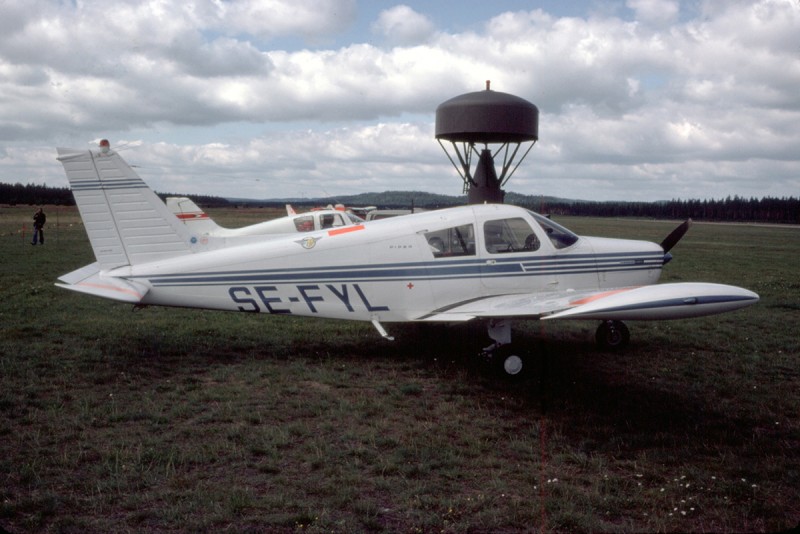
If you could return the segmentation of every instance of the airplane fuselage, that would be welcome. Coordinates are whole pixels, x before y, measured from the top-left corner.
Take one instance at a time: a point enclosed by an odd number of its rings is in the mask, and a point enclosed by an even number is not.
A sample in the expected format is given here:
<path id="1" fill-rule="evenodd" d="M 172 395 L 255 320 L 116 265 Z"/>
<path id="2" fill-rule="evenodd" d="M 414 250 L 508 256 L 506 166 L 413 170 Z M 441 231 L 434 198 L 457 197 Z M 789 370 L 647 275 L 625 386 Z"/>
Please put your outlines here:
<path id="1" fill-rule="evenodd" d="M 261 238 L 220 249 L 198 242 L 196 253 L 166 260 L 115 269 L 107 274 L 138 282 L 150 288 L 141 304 L 195 307 L 235 311 L 391 322 L 425 320 L 440 311 L 491 295 L 577 291 L 653 284 L 658 280 L 664 260 L 664 252 L 657 244 L 641 241 L 579 237 L 548 220 L 522 208 L 506 205 L 474 205 L 398 217 L 366 224 L 267 239 Z"/>

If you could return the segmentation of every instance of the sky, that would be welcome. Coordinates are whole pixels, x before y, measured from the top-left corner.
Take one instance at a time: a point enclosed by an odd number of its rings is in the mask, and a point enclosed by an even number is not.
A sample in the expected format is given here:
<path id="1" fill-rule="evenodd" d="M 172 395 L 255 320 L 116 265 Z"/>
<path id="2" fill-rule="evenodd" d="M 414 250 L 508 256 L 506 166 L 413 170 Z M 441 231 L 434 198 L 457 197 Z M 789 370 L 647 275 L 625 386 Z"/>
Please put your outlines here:
<path id="1" fill-rule="evenodd" d="M 563 1 L 479 0 L 187 0 L 8 0 L 0 2 L 0 182 L 68 186 L 54 147 L 90 148 L 106 137 L 151 187 L 160 192 L 252 198 L 307 198 L 409 189 L 459 196 L 464 184 L 435 137 L 435 110 L 441 103 L 465 93 L 490 89 L 524 98 L 539 108 L 539 140 L 505 186 L 506 191 L 574 199 L 644 201 L 800 195 L 800 0 L 591 0 Z"/>

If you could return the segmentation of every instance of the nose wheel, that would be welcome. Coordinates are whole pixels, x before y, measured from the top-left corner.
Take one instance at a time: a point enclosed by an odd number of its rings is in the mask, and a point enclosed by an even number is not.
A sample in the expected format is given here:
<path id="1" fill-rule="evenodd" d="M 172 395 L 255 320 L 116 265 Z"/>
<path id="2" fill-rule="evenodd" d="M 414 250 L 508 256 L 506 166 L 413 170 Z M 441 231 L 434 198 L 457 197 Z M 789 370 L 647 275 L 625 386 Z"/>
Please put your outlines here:
<path id="1" fill-rule="evenodd" d="M 505 378 L 516 379 L 525 375 L 529 367 L 522 352 L 518 351 L 514 345 L 495 345 L 482 350 L 481 355 L 495 373 Z"/>
<path id="2" fill-rule="evenodd" d="M 596 340 L 598 347 L 604 350 L 617 351 L 626 347 L 630 340 L 630 335 L 628 327 L 621 321 L 615 321 L 609 320 L 601 323 L 598 327 L 596 333 Z"/>

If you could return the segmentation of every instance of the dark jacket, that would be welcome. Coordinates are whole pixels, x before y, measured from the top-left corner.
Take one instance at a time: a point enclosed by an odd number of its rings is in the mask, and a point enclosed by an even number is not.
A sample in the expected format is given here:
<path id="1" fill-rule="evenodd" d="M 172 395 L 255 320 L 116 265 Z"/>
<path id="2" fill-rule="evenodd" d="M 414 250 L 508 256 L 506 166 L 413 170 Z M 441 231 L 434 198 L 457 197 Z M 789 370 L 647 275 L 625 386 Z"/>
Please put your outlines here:
<path id="1" fill-rule="evenodd" d="M 37 228 L 42 228 L 44 225 L 46 221 L 46 215 L 42 212 L 36 212 L 33 217 L 34 223 L 34 227 Z"/>

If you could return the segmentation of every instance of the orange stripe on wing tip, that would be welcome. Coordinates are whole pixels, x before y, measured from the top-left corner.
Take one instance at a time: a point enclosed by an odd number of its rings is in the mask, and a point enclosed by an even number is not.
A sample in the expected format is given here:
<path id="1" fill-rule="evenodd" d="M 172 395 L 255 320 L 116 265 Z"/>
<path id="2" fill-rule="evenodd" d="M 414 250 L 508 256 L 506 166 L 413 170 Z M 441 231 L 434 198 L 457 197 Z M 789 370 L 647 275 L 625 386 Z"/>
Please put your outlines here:
<path id="1" fill-rule="evenodd" d="M 582 305 L 610 296 L 635 289 L 637 289 L 634 287 L 618 289 L 596 294 L 574 301 L 569 302 L 572 305 Z"/>
<path id="2" fill-rule="evenodd" d="M 365 229 L 363 225 L 353 225 L 355 226 L 350 226 L 329 230 L 328 233 L 329 236 L 333 236 L 361 230 Z"/>

